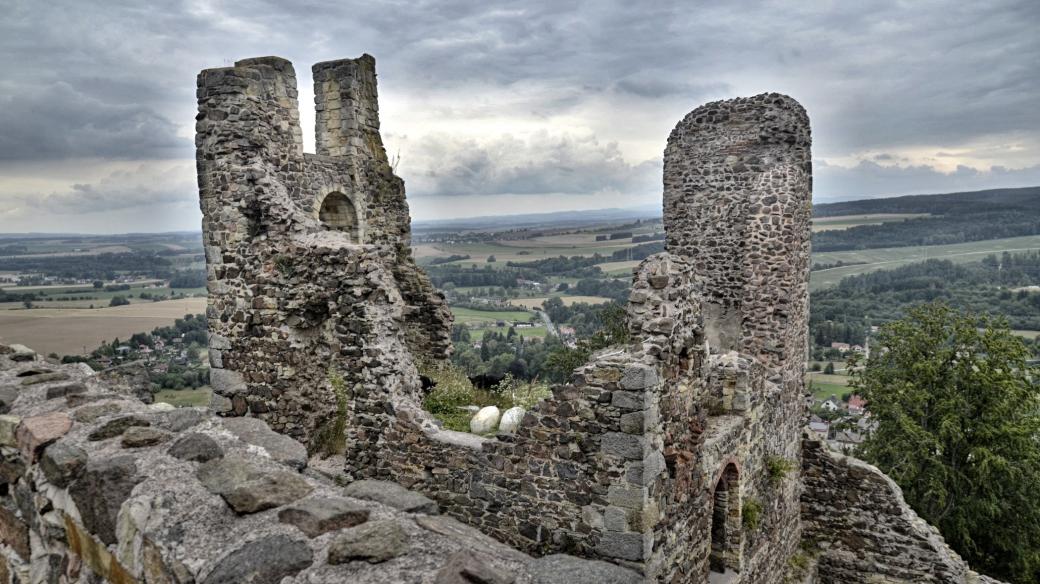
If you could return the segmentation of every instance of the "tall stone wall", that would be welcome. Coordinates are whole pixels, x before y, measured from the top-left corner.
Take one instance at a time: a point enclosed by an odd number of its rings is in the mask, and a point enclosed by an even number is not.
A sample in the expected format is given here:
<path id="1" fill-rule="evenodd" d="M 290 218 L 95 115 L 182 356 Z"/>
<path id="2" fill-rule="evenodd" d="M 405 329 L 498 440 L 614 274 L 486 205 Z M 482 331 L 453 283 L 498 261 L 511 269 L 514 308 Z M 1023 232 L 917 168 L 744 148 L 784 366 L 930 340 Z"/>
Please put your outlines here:
<path id="1" fill-rule="evenodd" d="M 367 54 L 359 59 L 320 63 L 314 67 L 318 154 L 303 153 L 295 73 L 289 61 L 275 57 L 242 60 L 233 67 L 202 71 L 198 79 L 197 160 L 209 294 L 208 308 L 213 388 L 226 400 L 227 414 L 259 416 L 277 430 L 306 442 L 313 449 L 328 448 L 329 427 L 338 424 L 345 396 L 378 386 L 405 393 L 419 392 L 413 365 L 415 359 L 443 360 L 450 352 L 450 311 L 410 256 L 410 223 L 403 182 L 393 174 L 379 138 L 374 62 Z M 353 223 L 345 227 L 322 221 L 323 204 L 338 198 L 337 216 Z M 369 373 L 379 361 L 395 363 L 394 372 L 382 379 Z M 345 381 L 335 386 L 329 379 L 340 377 Z"/>
<path id="2" fill-rule="evenodd" d="M 175 409 L 165 404 L 147 405 L 80 364 L 66 365 L 45 361 L 26 348 L 0 346 L 0 552 L 0 584 L 182 584 L 408 582 L 526 584 L 637 584 L 641 576 L 614 565 L 557 554 L 534 559 L 440 513 L 434 501 L 391 482 L 365 481 L 341 487 L 329 472 L 310 468 L 305 447 L 253 418 L 221 418 L 202 408 Z"/>
<path id="3" fill-rule="evenodd" d="M 728 528 L 718 561 L 745 582 L 779 582 L 797 545 L 800 529 L 799 482 L 803 352 L 761 352 L 800 337 L 779 324 L 772 312 L 760 319 L 765 298 L 780 298 L 786 289 L 805 290 L 808 261 L 786 257 L 793 250 L 807 253 L 809 182 L 806 176 L 772 181 L 780 166 L 771 163 L 743 172 L 739 192 L 732 187 L 690 195 L 671 191 L 665 217 L 671 229 L 687 230 L 689 245 L 699 245 L 696 226 L 682 226 L 682 216 L 743 213 L 754 203 L 755 226 L 742 222 L 714 225 L 714 235 L 732 243 L 749 238 L 754 244 L 737 263 L 718 262 L 714 272 L 703 267 L 704 256 L 678 246 L 645 260 L 635 271 L 627 312 L 631 343 L 602 351 L 575 372 L 574 380 L 527 413 L 515 435 L 484 438 L 443 430 L 420 407 L 416 395 L 374 390 L 352 397 L 346 470 L 350 476 L 392 479 L 435 498 L 446 512 L 528 552 L 568 551 L 633 567 L 652 581 L 706 581 L 712 561 L 713 507 L 722 473 L 727 473 Z M 666 169 L 689 168 L 701 157 L 735 147 L 723 128 L 690 125 L 700 111 L 734 107 L 728 102 L 701 107 L 677 127 L 666 153 Z M 740 279 L 742 295 L 750 276 L 759 290 L 733 301 L 731 305 L 754 310 L 732 313 L 740 344 L 723 348 L 711 340 L 708 324 L 720 303 L 712 288 L 727 278 Z M 743 106 L 741 133 L 770 137 L 776 113 L 806 119 L 798 104 L 780 95 L 733 101 Z M 802 140 L 791 145 L 778 134 L 755 152 L 789 162 L 807 154 L 808 127 L 788 128 Z M 742 516 L 745 503 L 761 509 L 754 525 L 746 528 Z M 792 319 L 805 325 L 805 303 L 794 301 Z M 767 477 L 770 461 L 785 466 L 786 477 Z"/>
<path id="4" fill-rule="evenodd" d="M 877 468 L 857 459 L 830 451 L 819 440 L 805 440 L 804 471 L 805 489 L 802 497 L 805 537 L 820 556 L 817 562 L 818 580 L 821 584 L 890 582 L 899 583 L 996 583 L 993 579 L 975 573 L 945 542 L 937 530 L 922 519 L 906 504 L 900 488 Z"/>
<path id="5" fill-rule="evenodd" d="M 737 350 L 783 372 L 785 384 L 799 383 L 807 351 L 809 231 L 811 216 L 811 138 L 807 113 L 794 99 L 778 94 L 764 94 L 752 97 L 709 103 L 688 114 L 671 133 L 665 153 L 664 190 L 666 250 L 692 259 L 696 275 L 704 283 L 706 331 L 710 345 L 722 352 Z"/>

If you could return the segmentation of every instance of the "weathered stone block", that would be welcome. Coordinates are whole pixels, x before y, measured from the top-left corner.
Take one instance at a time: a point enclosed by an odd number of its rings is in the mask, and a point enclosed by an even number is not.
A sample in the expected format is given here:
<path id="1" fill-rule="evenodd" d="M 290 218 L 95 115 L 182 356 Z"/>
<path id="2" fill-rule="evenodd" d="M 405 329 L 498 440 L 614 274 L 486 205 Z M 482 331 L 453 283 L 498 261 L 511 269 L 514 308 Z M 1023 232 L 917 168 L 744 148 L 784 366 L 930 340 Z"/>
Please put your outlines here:
<path id="1" fill-rule="evenodd" d="M 644 537 L 642 533 L 624 532 L 605 532 L 601 535 L 595 551 L 602 556 L 631 561 L 639 561 L 644 559 Z"/>
<path id="2" fill-rule="evenodd" d="M 601 452 L 608 455 L 629 459 L 636 460 L 643 458 L 643 437 L 639 436 L 615 432 L 604 433 L 601 439 Z"/>
<path id="3" fill-rule="evenodd" d="M 222 448 L 214 439 L 207 435 L 198 433 L 189 433 L 180 437 L 172 444 L 167 453 L 175 458 L 197 462 L 204 462 L 222 457 L 224 453 Z"/>
<path id="4" fill-rule="evenodd" d="M 234 418 L 224 418 L 221 423 L 224 427 L 241 441 L 261 448 L 273 459 L 298 469 L 304 469 L 307 464 L 307 451 L 304 445 L 288 436 L 275 432 L 262 420 L 255 418 L 238 417 Z"/>
<path id="5" fill-rule="evenodd" d="M 629 434 L 642 434 L 644 431 L 644 411 L 637 411 L 624 414 L 619 417 L 619 422 L 622 432 Z"/>
<path id="6" fill-rule="evenodd" d="M 645 396 L 641 393 L 626 391 L 613 391 L 611 404 L 615 407 L 622 409 L 633 410 L 641 410 L 645 407 L 644 402 Z"/>
<path id="7" fill-rule="evenodd" d="M 622 389 L 629 390 L 644 390 L 655 386 L 659 380 L 655 370 L 646 366 L 634 366 L 626 369 L 624 372 L 619 385 Z"/>
<path id="8" fill-rule="evenodd" d="M 18 517 L 14 511 L 3 505 L 0 505 L 0 542 L 14 550 L 23 561 L 29 561 L 31 552 L 30 545 L 29 526 L 26 521 Z"/>
<path id="9" fill-rule="evenodd" d="M 164 431 L 149 427 L 130 427 L 123 433 L 121 441 L 122 446 L 126 448 L 137 448 L 153 446 L 166 441 L 170 439 L 170 434 Z"/>
<path id="10" fill-rule="evenodd" d="M 434 584 L 510 584 L 516 580 L 516 575 L 506 570 L 493 565 L 493 560 L 485 555 L 466 550 L 454 553 L 436 574 Z"/>
<path id="11" fill-rule="evenodd" d="M 264 537 L 248 542 L 219 560 L 213 570 L 202 580 L 200 584 L 279 584 L 286 578 L 293 576 L 313 563 L 313 554 L 307 543 L 279 534 Z"/>
<path id="12" fill-rule="evenodd" d="M 607 499 L 610 504 L 623 508 L 636 510 L 641 509 L 646 501 L 646 488 L 644 487 L 627 484 L 614 484 L 609 487 L 608 492 Z"/>
<path id="13" fill-rule="evenodd" d="M 116 524 L 119 511 L 123 503 L 130 495 L 133 489 L 143 478 L 137 475 L 135 458 L 129 454 L 110 458 L 90 459 L 82 476 L 69 486 L 69 491 L 79 511 L 84 527 L 106 544 L 116 543 Z"/>
<path id="14" fill-rule="evenodd" d="M 332 498 L 311 498 L 281 510 L 278 515 L 279 521 L 293 525 L 309 537 L 313 538 L 327 532 L 356 526 L 367 521 L 369 516 L 369 510 L 346 499 Z"/>
<path id="15" fill-rule="evenodd" d="M 13 447 L 17 445 L 15 434 L 17 428 L 22 419 L 17 416 L 4 414 L 0 416 L 0 446 L 4 446 Z"/>
<path id="16" fill-rule="evenodd" d="M 284 470 L 264 470 L 239 457 L 224 457 L 201 464 L 197 472 L 197 477 L 208 490 L 221 496 L 233 510 L 240 514 L 254 513 L 291 503 L 309 494 L 314 489 L 308 482 L 298 475 Z"/>
<path id="17" fill-rule="evenodd" d="M 40 449 L 66 434 L 72 428 L 72 421 L 67 414 L 57 412 L 23 418 L 16 430 L 16 438 L 18 446 L 25 458 L 30 462 L 34 460 Z"/>
<path id="18" fill-rule="evenodd" d="M 40 462 L 40 466 L 47 480 L 56 486 L 64 488 L 81 476 L 86 467 L 88 458 L 86 451 L 74 445 L 63 442 L 58 442 L 47 447 L 43 452 Z"/>
<path id="19" fill-rule="evenodd" d="M 392 520 L 382 520 L 367 523 L 345 530 L 333 540 L 328 549 L 328 563 L 334 565 L 362 559 L 371 563 L 379 563 L 407 553 L 409 546 L 409 537 L 400 524 Z"/>
<path id="20" fill-rule="evenodd" d="M 135 427 L 146 427 L 151 425 L 151 421 L 146 418 L 135 415 L 129 415 L 116 418 L 105 423 L 93 431 L 88 436 L 88 440 L 93 441 L 98 441 L 112 438 L 123 434 L 128 428 Z"/>
<path id="21" fill-rule="evenodd" d="M 359 480 L 351 483 L 344 488 L 344 495 L 351 497 L 378 502 L 402 511 L 416 513 L 437 514 L 439 510 L 436 502 L 420 494 L 406 489 L 399 484 L 386 481 L 368 480 Z"/>

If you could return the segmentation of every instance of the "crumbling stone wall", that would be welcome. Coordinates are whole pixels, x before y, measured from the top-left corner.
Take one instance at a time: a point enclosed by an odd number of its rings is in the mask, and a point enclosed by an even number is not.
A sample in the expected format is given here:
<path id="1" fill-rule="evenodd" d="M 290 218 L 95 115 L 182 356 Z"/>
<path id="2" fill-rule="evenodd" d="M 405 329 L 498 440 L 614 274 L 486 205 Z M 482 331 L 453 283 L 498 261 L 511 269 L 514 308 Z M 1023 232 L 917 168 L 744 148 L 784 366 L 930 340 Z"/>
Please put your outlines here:
<path id="1" fill-rule="evenodd" d="M 322 446 L 331 427 L 344 427 L 347 477 L 391 479 L 426 493 L 451 514 L 529 552 L 568 551 L 629 566 L 658 581 L 697 581 L 708 577 L 713 495 L 723 469 L 732 468 L 726 497 L 738 526 L 745 500 L 763 507 L 755 529 L 731 528 L 725 541 L 727 565 L 748 583 L 779 580 L 799 533 L 798 472 L 782 481 L 765 480 L 768 458 L 798 461 L 807 298 L 810 181 L 808 119 L 794 100 L 774 94 L 710 104 L 692 112 L 672 132 L 665 158 L 665 218 L 669 236 L 666 252 L 645 260 L 635 272 L 628 309 L 631 343 L 598 353 L 573 379 L 527 413 L 515 435 L 484 438 L 442 430 L 420 406 L 422 395 L 414 363 L 447 354 L 447 309 L 407 254 L 408 219 L 402 182 L 389 171 L 378 131 L 374 63 L 366 58 L 315 65 L 318 155 L 301 154 L 292 65 L 278 58 L 253 59 L 200 75 L 199 172 L 211 282 L 211 308 L 216 388 L 230 399 L 229 414 L 263 416 L 278 430 Z M 332 193 L 348 194 L 358 220 L 326 231 L 320 221 L 323 202 Z M 326 381 L 332 372 L 345 379 L 339 387 Z"/>
<path id="2" fill-rule="evenodd" d="M 564 550 L 629 566 L 658 581 L 702 581 L 708 578 L 714 492 L 725 467 L 736 469 L 727 494 L 735 524 L 726 537 L 728 565 L 745 582 L 779 582 L 799 537 L 799 437 L 804 351 L 769 352 L 759 349 L 805 341 L 786 327 L 806 327 L 806 303 L 791 301 L 787 320 L 761 316 L 766 297 L 781 297 L 786 290 L 805 290 L 809 264 L 785 257 L 792 250 L 807 251 L 809 184 L 806 178 L 766 180 L 761 176 L 783 176 L 792 163 L 803 173 L 807 159 L 808 126 L 773 129 L 773 117 L 784 116 L 804 121 L 804 112 L 789 98 L 772 95 L 738 101 L 744 122 L 739 131 L 755 136 L 765 162 L 742 175 L 739 192 L 731 187 L 718 192 L 667 192 L 666 214 L 744 213 L 752 199 L 777 198 L 754 206 L 754 221 L 769 227 L 753 229 L 744 223 L 715 225 L 715 233 L 729 242 L 753 240 L 737 258 L 715 259 L 712 254 L 733 254 L 732 246 L 704 246 L 697 255 L 679 245 L 646 260 L 636 269 L 627 310 L 631 343 L 602 351 L 575 372 L 573 380 L 527 413 L 515 435 L 483 438 L 440 429 L 412 397 L 375 388 L 352 397 L 352 410 L 363 414 L 348 421 L 348 476 L 390 478 L 433 497 L 448 513 L 530 553 Z M 679 123 L 666 154 L 666 184 L 692 166 L 696 158 L 733 145 L 723 128 L 701 129 L 698 111 L 732 107 L 729 103 L 704 106 Z M 719 346 L 707 326 L 719 303 L 711 291 L 718 281 L 746 281 L 750 274 L 760 292 L 733 300 L 732 323 L 737 345 Z M 741 506 L 752 499 L 763 509 L 754 529 L 742 528 Z M 669 218 L 669 225 L 694 245 L 700 226 Z M 767 478 L 768 459 L 786 461 L 788 477 Z M 792 132 L 800 138 L 792 145 L 785 137 Z"/>
<path id="3" fill-rule="evenodd" d="M 347 392 L 363 391 L 367 384 L 395 385 L 395 391 L 414 394 L 419 387 L 411 382 L 415 359 L 443 360 L 450 352 L 450 311 L 410 256 L 410 220 L 402 181 L 392 173 L 379 137 L 374 60 L 367 55 L 360 58 L 314 65 L 318 154 L 303 154 L 294 68 L 289 62 L 274 56 L 240 61 L 233 67 L 202 71 L 198 79 L 197 162 L 207 261 L 213 388 L 225 398 L 228 414 L 261 416 L 277 430 L 306 442 L 313 450 L 331 447 L 322 442 L 343 398 L 328 378 L 341 374 Z M 357 223 L 346 229 L 321 222 L 322 205 L 330 195 L 351 208 Z M 394 362 L 389 378 L 367 374 L 380 362 Z"/>
<path id="4" fill-rule="evenodd" d="M 392 483 L 365 480 L 341 487 L 326 470 L 310 468 L 303 444 L 273 431 L 259 419 L 218 417 L 202 408 L 175 409 L 165 404 L 147 405 L 80 365 L 62 365 L 42 360 L 26 348 L 0 346 L 0 557 L 0 584 L 47 583 L 179 584 L 397 582 L 524 584 L 636 584 L 641 576 L 611 564 L 562 555 L 532 558 L 441 514 L 432 500 Z"/>
<path id="5" fill-rule="evenodd" d="M 973 572 L 960 556 L 949 548 L 937 530 L 922 519 L 904 502 L 901 489 L 877 468 L 860 460 L 831 451 L 821 441 L 805 440 L 804 445 L 804 471 L 805 489 L 802 496 L 804 535 L 814 552 L 820 554 L 817 563 L 817 580 L 820 584 L 891 582 L 993 583 L 997 581 Z"/>
<path id="6" fill-rule="evenodd" d="M 261 416 L 275 428 L 323 449 L 343 437 L 346 480 L 390 480 L 424 493 L 448 514 L 533 555 L 565 551 L 631 568 L 649 582 L 705 582 L 711 571 L 726 570 L 728 581 L 758 584 L 786 581 L 806 523 L 809 533 L 840 540 L 845 529 L 821 476 L 863 495 L 851 516 L 877 518 L 860 503 L 888 504 L 892 494 L 835 463 L 814 449 L 803 462 L 801 435 L 807 334 L 811 187 L 810 131 L 806 113 L 795 100 L 775 93 L 712 103 L 693 110 L 673 129 L 665 151 L 664 188 L 665 252 L 648 258 L 635 270 L 627 311 L 630 339 L 596 354 L 563 385 L 525 414 L 515 434 L 484 437 L 444 430 L 421 407 L 422 391 L 415 363 L 448 355 L 450 313 L 408 251 L 409 222 L 402 181 L 391 173 L 379 134 L 374 63 L 368 56 L 314 66 L 318 154 L 301 153 L 294 73 L 289 62 L 272 57 L 242 61 L 232 68 L 203 71 L 199 79 L 199 176 L 210 279 L 210 318 L 214 387 L 229 399 L 224 414 Z M 929 560 L 916 538 L 865 537 L 867 553 L 877 555 L 878 574 L 889 579 L 912 575 Z M 820 581 L 842 581 L 864 565 L 848 559 L 853 543 L 844 542 L 818 559 Z M 879 521 L 899 533 L 898 512 Z M 914 558 L 910 563 L 879 557 L 886 553 Z"/>

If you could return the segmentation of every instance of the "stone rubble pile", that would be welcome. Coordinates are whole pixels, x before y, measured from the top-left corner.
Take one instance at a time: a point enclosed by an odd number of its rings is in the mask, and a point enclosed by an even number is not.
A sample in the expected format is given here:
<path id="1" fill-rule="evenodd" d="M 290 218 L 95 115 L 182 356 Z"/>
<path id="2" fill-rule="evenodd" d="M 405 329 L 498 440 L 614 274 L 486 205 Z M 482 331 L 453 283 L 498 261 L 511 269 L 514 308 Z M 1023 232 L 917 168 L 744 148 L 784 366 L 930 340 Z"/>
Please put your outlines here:
<path id="1" fill-rule="evenodd" d="M 114 390 L 84 365 L 62 365 L 43 360 L 24 347 L 0 347 L 0 485 L 0 584 L 20 583 L 283 584 L 434 582 L 440 584 L 631 583 L 641 581 L 640 575 L 611 564 L 558 555 L 534 559 L 443 515 L 435 502 L 392 482 L 363 480 L 340 486 L 333 476 L 310 467 L 305 447 L 254 418 L 222 418 L 203 408 L 174 409 L 166 404 L 147 405 L 131 395 Z"/>

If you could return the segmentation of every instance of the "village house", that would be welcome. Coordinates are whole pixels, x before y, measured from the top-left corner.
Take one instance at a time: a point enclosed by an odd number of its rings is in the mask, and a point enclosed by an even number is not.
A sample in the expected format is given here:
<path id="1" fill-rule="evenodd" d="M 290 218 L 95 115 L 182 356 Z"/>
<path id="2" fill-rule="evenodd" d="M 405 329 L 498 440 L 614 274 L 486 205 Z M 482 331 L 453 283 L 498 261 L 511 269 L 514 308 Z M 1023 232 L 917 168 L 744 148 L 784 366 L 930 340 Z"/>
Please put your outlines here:
<path id="1" fill-rule="evenodd" d="M 849 413 L 855 415 L 862 415 L 865 411 L 866 401 L 858 395 L 853 394 L 848 400 L 847 407 Z"/>

